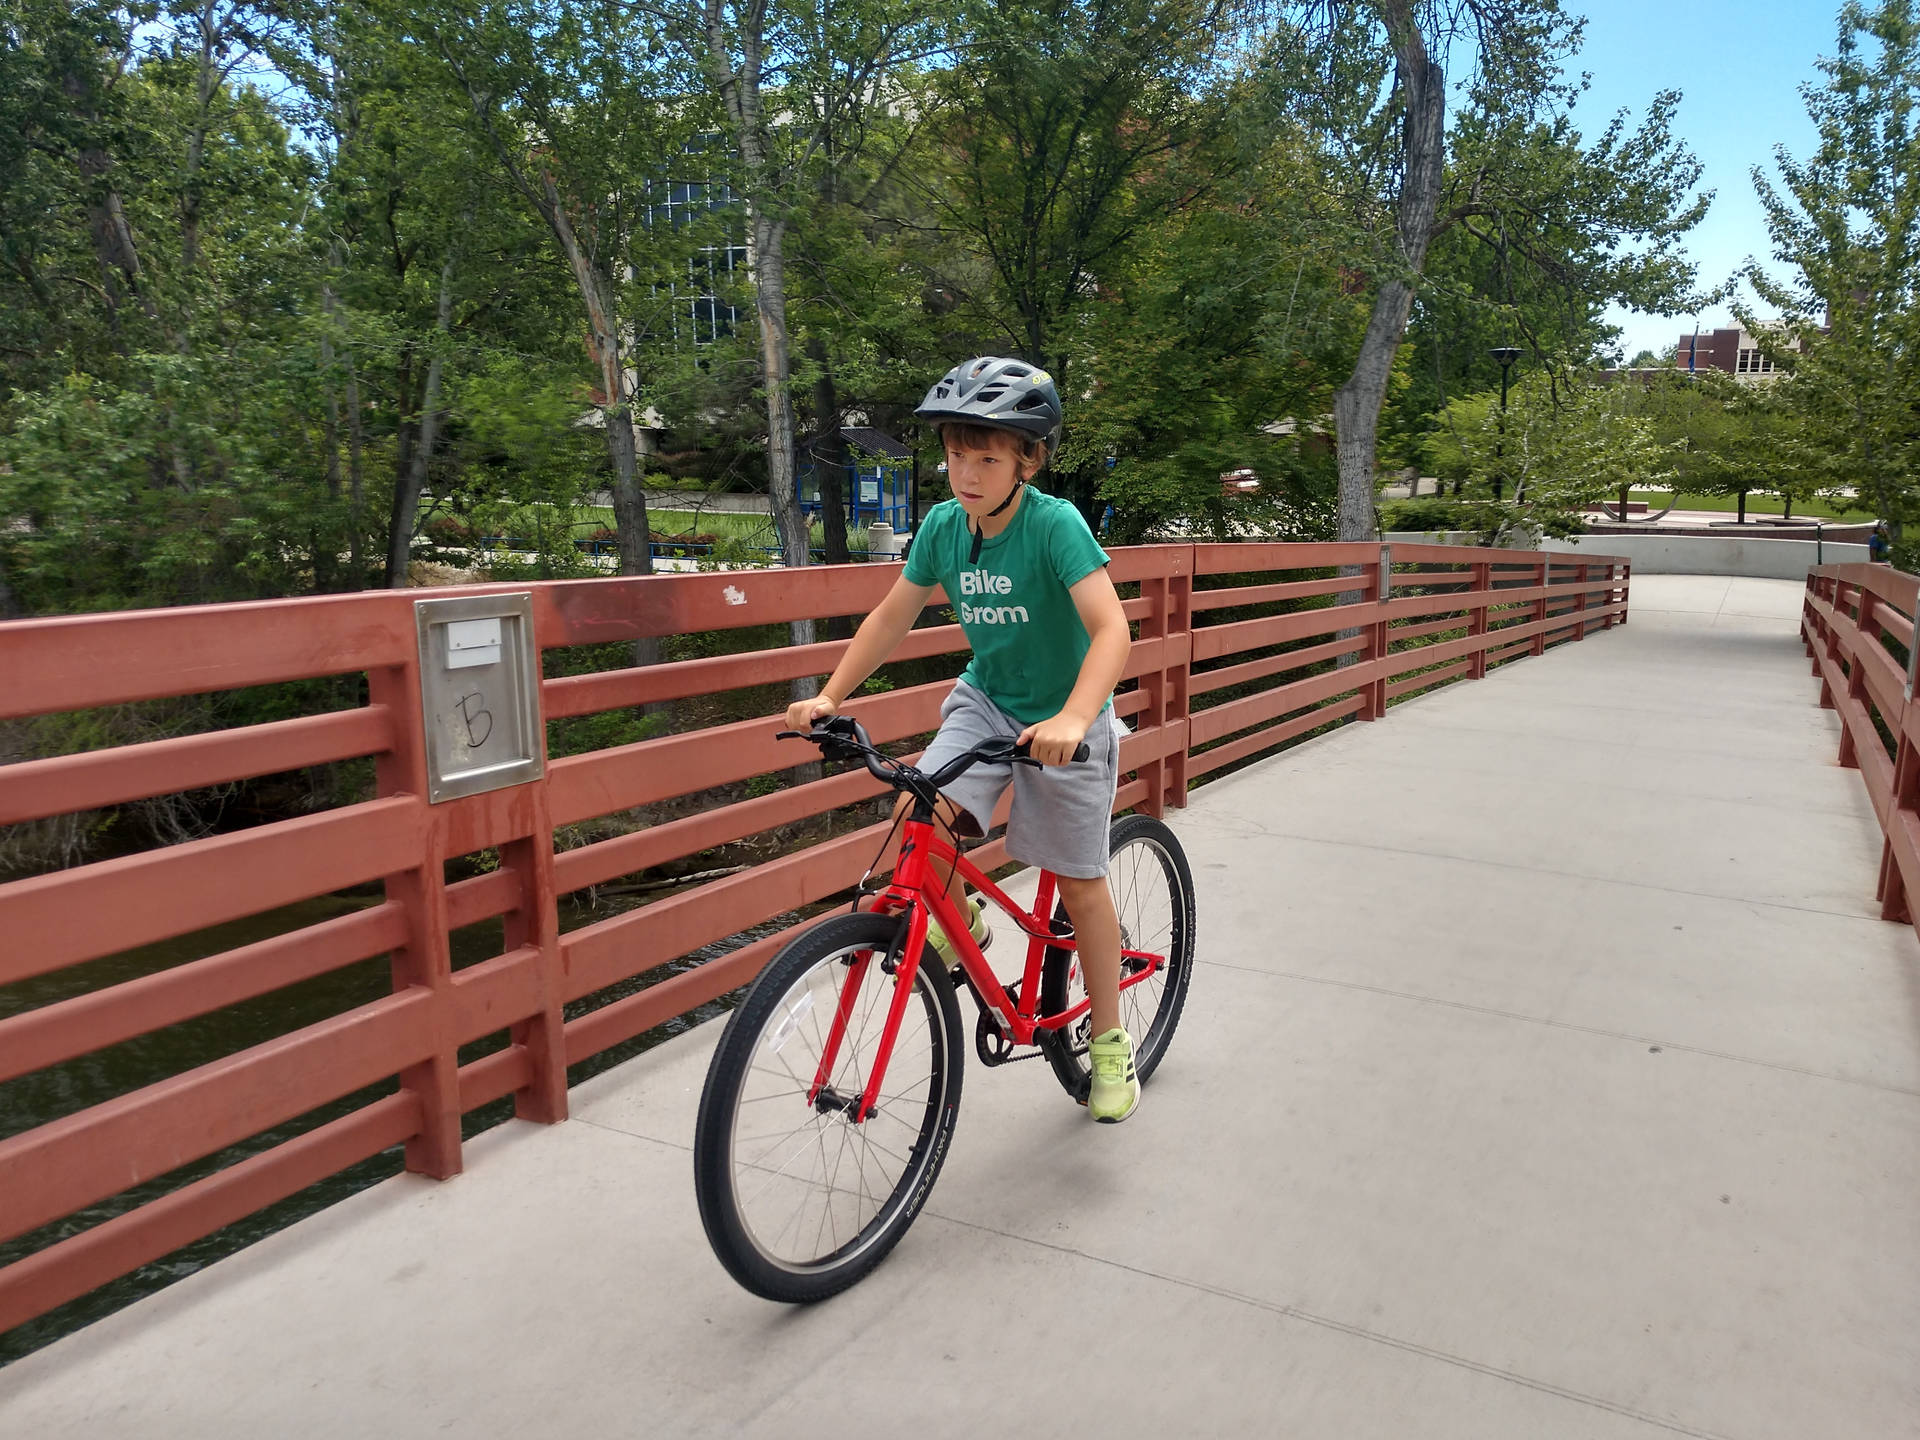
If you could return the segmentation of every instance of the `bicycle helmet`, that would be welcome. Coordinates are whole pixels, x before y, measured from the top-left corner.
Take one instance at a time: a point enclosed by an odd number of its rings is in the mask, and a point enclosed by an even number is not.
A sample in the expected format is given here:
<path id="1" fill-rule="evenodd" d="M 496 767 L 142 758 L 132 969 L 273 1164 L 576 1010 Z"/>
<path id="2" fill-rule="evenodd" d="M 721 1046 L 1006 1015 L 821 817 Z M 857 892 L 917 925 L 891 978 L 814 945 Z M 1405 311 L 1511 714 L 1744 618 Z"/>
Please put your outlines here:
<path id="1" fill-rule="evenodd" d="M 931 424 L 954 422 L 982 425 L 1041 442 L 1049 455 L 1058 445 L 1062 424 L 1062 410 L 1057 390 L 1048 372 L 1017 358 L 979 356 L 956 366 L 931 388 L 914 415 Z"/>

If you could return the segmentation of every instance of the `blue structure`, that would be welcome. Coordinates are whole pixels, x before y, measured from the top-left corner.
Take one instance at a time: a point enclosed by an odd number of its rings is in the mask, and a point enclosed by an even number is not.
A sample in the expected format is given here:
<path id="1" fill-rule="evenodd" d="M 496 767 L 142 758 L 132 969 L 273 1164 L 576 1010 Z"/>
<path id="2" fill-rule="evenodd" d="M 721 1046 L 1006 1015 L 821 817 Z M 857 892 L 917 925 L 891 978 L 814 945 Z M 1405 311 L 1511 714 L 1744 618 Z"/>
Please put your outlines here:
<path id="1" fill-rule="evenodd" d="M 910 530 L 913 522 L 912 497 L 913 473 L 908 450 L 877 430 L 851 426 L 840 431 L 854 457 L 844 468 L 842 484 L 850 530 L 864 529 L 877 522 L 889 523 L 897 533 Z M 802 467 L 797 478 L 801 506 L 810 521 L 822 512 L 818 475 L 811 463 Z"/>

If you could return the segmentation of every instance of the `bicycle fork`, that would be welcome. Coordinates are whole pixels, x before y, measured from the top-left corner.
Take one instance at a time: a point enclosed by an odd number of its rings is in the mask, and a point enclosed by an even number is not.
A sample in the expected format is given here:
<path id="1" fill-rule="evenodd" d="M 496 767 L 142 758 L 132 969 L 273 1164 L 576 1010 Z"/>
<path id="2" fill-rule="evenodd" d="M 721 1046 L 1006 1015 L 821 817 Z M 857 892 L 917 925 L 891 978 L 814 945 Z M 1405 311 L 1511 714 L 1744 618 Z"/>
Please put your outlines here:
<path id="1" fill-rule="evenodd" d="M 864 1123 L 877 1105 L 888 1064 L 902 1024 L 926 940 L 928 917 L 925 907 L 916 904 L 909 909 L 906 936 L 894 964 L 894 988 L 865 1088 L 857 1097 L 836 1092 L 830 1082 L 852 1016 L 852 1012 L 875 956 L 867 950 L 852 961 L 842 985 L 832 1024 L 808 1096 L 808 1103 L 821 1111 L 836 1109 L 849 1115 L 853 1124 Z"/>

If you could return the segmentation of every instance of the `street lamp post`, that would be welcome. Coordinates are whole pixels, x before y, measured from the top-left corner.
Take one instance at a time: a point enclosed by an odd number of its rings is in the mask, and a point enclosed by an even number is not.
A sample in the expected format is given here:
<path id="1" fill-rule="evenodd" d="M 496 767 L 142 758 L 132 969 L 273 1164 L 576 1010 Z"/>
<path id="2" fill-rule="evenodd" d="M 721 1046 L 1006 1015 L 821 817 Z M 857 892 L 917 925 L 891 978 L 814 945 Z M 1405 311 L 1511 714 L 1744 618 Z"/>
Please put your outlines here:
<path id="1" fill-rule="evenodd" d="M 1522 353 L 1517 347 L 1504 346 L 1494 348 L 1490 353 L 1500 366 L 1502 379 L 1500 403 L 1501 411 L 1499 433 L 1496 452 L 1497 462 L 1496 474 L 1493 480 L 1494 499 L 1499 502 L 1503 497 L 1504 479 L 1504 440 L 1506 424 L 1510 370 Z"/>

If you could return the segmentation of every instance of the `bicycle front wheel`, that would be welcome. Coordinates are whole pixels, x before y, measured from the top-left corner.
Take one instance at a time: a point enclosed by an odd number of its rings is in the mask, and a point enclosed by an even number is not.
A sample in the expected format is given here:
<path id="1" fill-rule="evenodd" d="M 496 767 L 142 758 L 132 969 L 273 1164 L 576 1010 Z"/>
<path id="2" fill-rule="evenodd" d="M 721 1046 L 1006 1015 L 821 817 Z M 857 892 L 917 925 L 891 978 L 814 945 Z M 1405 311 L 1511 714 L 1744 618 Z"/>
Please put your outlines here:
<path id="1" fill-rule="evenodd" d="M 874 1268 L 897 1243 L 924 1203 L 946 1154 L 957 1114 L 961 1080 L 960 1016 L 949 976 L 936 962 L 918 965 L 877 1104 L 864 1121 L 854 1117 L 872 1071 L 898 980 L 886 964 L 905 931 L 901 918 L 862 914 L 832 918 L 797 938 L 771 962 L 729 1021 L 710 1066 L 698 1113 L 694 1148 L 696 1197 L 709 1241 L 728 1273 L 753 1294 L 785 1303 L 818 1301 L 849 1287 Z M 824 1063 L 836 1028 L 841 1033 L 829 1066 Z"/>
<path id="2" fill-rule="evenodd" d="M 1144 1084 L 1162 1059 L 1182 1011 L 1191 977 L 1195 929 L 1193 884 L 1187 859 L 1174 833 L 1161 821 L 1137 813 L 1115 820 L 1110 829 L 1109 887 L 1120 924 L 1122 951 L 1139 951 L 1163 957 L 1161 968 L 1130 985 L 1126 982 L 1144 968 L 1144 962 L 1122 959 L 1121 1021 L 1134 1041 L 1135 1073 Z M 1070 1095 L 1084 1105 L 1090 1088 L 1090 1017 L 1053 1034 L 1042 1044 L 1057 1078 Z M 1051 1016 L 1071 1008 L 1086 995 L 1077 953 L 1050 948 L 1043 960 L 1040 1013 Z M 1064 904 L 1056 908 L 1056 920 L 1067 920 Z"/>

